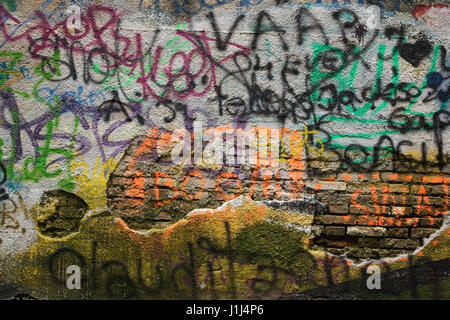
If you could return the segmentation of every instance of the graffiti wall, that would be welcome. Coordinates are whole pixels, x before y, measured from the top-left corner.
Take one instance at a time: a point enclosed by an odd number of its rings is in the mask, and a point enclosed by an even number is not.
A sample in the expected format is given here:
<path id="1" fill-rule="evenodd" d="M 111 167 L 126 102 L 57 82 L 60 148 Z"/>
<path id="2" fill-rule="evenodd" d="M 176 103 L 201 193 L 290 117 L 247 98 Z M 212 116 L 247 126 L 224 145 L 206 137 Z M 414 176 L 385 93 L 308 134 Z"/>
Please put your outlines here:
<path id="1" fill-rule="evenodd" d="M 448 108 L 450 81 L 450 5 L 449 1 L 283 0 L 135 0 L 125 1 L 79 0 L 0 1 L 0 297 L 4 299 L 25 295 L 40 299 L 274 299 L 349 298 L 450 299 L 450 234 L 448 210 L 450 112 Z"/>

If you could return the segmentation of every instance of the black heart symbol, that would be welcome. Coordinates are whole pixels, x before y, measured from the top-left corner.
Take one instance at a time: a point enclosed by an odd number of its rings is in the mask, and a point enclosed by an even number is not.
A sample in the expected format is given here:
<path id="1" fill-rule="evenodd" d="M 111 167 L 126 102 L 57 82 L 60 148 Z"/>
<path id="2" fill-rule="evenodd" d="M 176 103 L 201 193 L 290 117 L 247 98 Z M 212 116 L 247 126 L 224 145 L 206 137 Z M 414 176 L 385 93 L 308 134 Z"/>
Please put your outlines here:
<path id="1" fill-rule="evenodd" d="M 431 43 L 424 39 L 418 39 L 415 44 L 407 43 L 400 46 L 399 52 L 401 57 L 415 67 L 418 67 L 422 59 L 428 56 L 432 52 L 432 47 Z"/>

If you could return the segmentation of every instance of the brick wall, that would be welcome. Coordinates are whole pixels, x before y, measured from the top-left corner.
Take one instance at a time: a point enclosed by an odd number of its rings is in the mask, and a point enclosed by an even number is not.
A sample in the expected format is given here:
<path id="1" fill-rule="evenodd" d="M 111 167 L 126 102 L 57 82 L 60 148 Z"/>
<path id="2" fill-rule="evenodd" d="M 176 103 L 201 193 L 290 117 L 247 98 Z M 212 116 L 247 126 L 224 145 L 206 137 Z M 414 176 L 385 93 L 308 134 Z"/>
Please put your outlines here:
<path id="1" fill-rule="evenodd" d="M 259 153 L 257 165 L 222 165 L 206 167 L 172 163 L 170 156 L 174 146 L 170 141 L 170 133 L 153 131 L 152 135 L 137 137 L 130 145 L 115 171 L 110 176 L 107 191 L 109 207 L 131 227 L 137 229 L 146 229 L 152 227 L 165 227 L 184 217 L 190 211 L 197 208 L 214 208 L 241 195 L 246 195 L 255 200 L 284 200 L 299 199 L 309 195 L 327 207 L 325 211 L 315 212 L 314 224 L 320 232 L 311 242 L 314 246 L 326 247 L 329 252 L 354 258 L 377 258 L 409 252 L 421 246 L 426 238 L 440 228 L 448 208 L 448 177 L 433 166 L 419 167 L 415 170 L 392 170 L 392 166 L 407 167 L 407 163 L 394 162 L 388 153 L 383 159 L 383 165 L 375 169 L 356 171 L 339 161 L 333 161 L 329 151 L 325 150 L 320 157 L 308 158 L 306 149 L 298 148 L 288 141 L 293 133 L 280 131 L 280 160 L 276 165 Z"/>

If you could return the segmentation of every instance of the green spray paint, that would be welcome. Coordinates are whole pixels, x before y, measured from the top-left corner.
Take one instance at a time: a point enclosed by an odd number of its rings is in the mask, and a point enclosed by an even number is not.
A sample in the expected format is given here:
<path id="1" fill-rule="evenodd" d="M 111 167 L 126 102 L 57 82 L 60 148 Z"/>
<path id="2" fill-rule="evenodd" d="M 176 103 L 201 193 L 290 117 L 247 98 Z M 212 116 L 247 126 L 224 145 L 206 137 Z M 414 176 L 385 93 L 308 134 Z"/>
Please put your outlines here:
<path id="1" fill-rule="evenodd" d="M 0 0 L 0 4 L 5 3 L 7 5 L 8 11 L 13 12 L 15 12 L 17 9 L 17 5 L 15 0 Z"/>
<path id="2" fill-rule="evenodd" d="M 37 183 L 43 178 L 51 179 L 57 177 L 62 173 L 62 169 L 60 168 L 52 172 L 47 171 L 47 164 L 49 156 L 53 154 L 59 154 L 64 156 L 67 160 L 67 168 L 71 168 L 70 165 L 73 155 L 71 151 L 61 148 L 51 148 L 50 146 L 54 128 L 56 121 L 49 120 L 46 125 L 46 137 L 44 147 L 38 147 L 39 155 L 36 159 L 32 157 L 25 159 L 23 171 L 23 179 L 26 181 L 30 180 Z M 69 169 L 68 169 L 67 177 L 60 180 L 57 184 L 59 188 L 67 190 L 73 190 L 74 186 L 73 179 Z M 32 162 L 36 163 L 35 164 L 32 170 L 29 169 Z"/>

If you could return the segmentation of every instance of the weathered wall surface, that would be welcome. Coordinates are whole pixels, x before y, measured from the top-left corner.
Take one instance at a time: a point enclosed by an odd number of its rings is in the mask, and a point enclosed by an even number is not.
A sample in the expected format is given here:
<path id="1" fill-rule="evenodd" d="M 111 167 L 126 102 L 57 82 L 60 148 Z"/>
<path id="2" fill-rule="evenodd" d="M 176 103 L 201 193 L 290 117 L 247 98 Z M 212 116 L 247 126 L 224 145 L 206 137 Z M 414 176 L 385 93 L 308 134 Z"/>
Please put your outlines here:
<path id="1" fill-rule="evenodd" d="M 447 1 L 253 1 L 99 1 L 7 1 L 0 1 L 0 213 L 0 297 L 7 298 L 25 294 L 41 299 L 125 298 L 129 299 L 216 298 L 449 298 L 449 227 L 448 210 L 449 156 L 449 55 L 450 7 Z M 375 265 L 381 269 L 381 289 L 367 289 L 368 267 Z M 68 266 L 79 266 L 82 280 L 79 290 L 67 288 Z M 381 8 L 381 19 L 366 9 L 370 4 Z"/>

